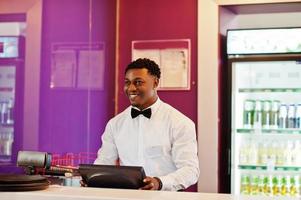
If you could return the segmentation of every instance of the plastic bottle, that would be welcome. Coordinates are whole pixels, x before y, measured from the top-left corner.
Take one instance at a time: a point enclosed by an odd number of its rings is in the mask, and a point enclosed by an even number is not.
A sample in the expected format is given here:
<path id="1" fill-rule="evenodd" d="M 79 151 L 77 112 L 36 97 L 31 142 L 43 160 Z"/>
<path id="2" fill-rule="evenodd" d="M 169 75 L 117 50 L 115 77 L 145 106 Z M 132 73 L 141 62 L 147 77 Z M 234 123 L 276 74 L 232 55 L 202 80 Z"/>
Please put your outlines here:
<path id="1" fill-rule="evenodd" d="M 250 183 L 250 194 L 253 195 L 258 195 L 259 193 L 259 176 L 255 174 L 253 174 L 252 176 L 251 174 Z"/>
<path id="2" fill-rule="evenodd" d="M 253 125 L 254 129 L 261 129 L 262 127 L 262 101 L 260 100 L 256 100 L 255 103 L 254 118 L 254 123 Z"/>
<path id="3" fill-rule="evenodd" d="M 281 129 L 287 128 L 288 124 L 287 126 L 287 120 L 288 120 L 287 116 L 288 112 L 287 114 L 288 111 L 287 106 L 286 104 L 281 104 L 279 110 L 279 122 L 278 127 Z"/>
<path id="4" fill-rule="evenodd" d="M 270 128 L 272 129 L 276 129 L 278 128 L 279 120 L 279 115 L 280 101 L 276 100 L 272 101 L 271 115 L 270 118 Z"/>
<path id="5" fill-rule="evenodd" d="M 296 110 L 296 118 L 295 121 L 296 119 L 295 124 L 295 128 L 300 129 L 301 129 L 301 103 L 299 103 L 298 105 L 297 103 Z"/>
<path id="6" fill-rule="evenodd" d="M 254 100 L 247 99 L 246 101 L 245 99 L 244 105 L 243 122 L 243 127 L 247 129 L 251 129 L 253 127 L 254 117 Z"/>
<path id="7" fill-rule="evenodd" d="M 264 193 L 264 175 L 262 174 L 259 175 L 258 186 L 258 193 L 259 195 L 263 195 Z"/>
<path id="8" fill-rule="evenodd" d="M 269 100 L 264 100 L 263 103 L 262 121 L 262 128 L 264 129 L 268 129 L 270 128 L 270 124 L 271 110 L 271 101 Z"/>
<path id="9" fill-rule="evenodd" d="M 280 182 L 281 188 L 280 194 L 283 196 L 286 196 L 288 193 L 289 189 L 287 187 L 287 181 L 285 176 L 282 176 L 281 179 L 281 184 Z"/>
<path id="10" fill-rule="evenodd" d="M 297 196 L 299 192 L 298 189 L 299 191 L 299 179 L 298 181 L 299 177 L 297 176 L 291 176 L 290 179 L 290 196 Z"/>
<path id="11" fill-rule="evenodd" d="M 272 192 L 273 196 L 278 196 L 280 193 L 281 187 L 279 183 L 279 176 L 278 178 L 275 174 L 272 178 L 273 187 Z"/>
<path id="12" fill-rule="evenodd" d="M 248 146 L 246 145 L 249 145 L 245 143 L 241 145 L 239 151 L 239 162 L 241 165 L 245 165 L 249 163 L 248 154 Z"/>
<path id="13" fill-rule="evenodd" d="M 253 165 L 257 165 L 258 163 L 258 146 L 256 142 L 255 141 L 251 141 L 250 144 L 249 153 L 248 151 L 249 164 Z"/>
<path id="14" fill-rule="evenodd" d="M 283 153 L 284 153 L 284 165 L 287 166 L 291 166 L 292 164 L 293 149 L 293 145 L 292 141 L 288 140 L 286 144 L 285 149 Z"/>
<path id="15" fill-rule="evenodd" d="M 279 145 L 278 149 L 277 149 L 276 164 L 278 166 L 283 166 L 285 161 L 284 153 L 285 149 L 285 143 L 283 142 L 282 141 Z"/>
<path id="16" fill-rule="evenodd" d="M 270 175 L 266 175 L 264 178 L 264 185 L 263 189 L 264 188 L 263 190 L 265 195 L 270 196 L 272 195 L 272 185 L 273 187 L 272 182 L 272 176 Z"/>
<path id="17" fill-rule="evenodd" d="M 260 143 L 258 151 L 258 164 L 262 165 L 266 165 L 267 164 L 268 152 L 267 153 L 268 149 L 268 144 L 265 142 L 261 143 Z"/>
<path id="18" fill-rule="evenodd" d="M 247 195 L 250 194 L 250 179 L 249 175 L 245 174 L 241 174 L 241 178 L 240 189 L 240 193 L 243 194 Z"/>
<path id="19" fill-rule="evenodd" d="M 288 108 L 288 128 L 295 128 L 296 114 L 295 116 L 296 112 L 296 108 L 294 104 L 290 104 Z"/>

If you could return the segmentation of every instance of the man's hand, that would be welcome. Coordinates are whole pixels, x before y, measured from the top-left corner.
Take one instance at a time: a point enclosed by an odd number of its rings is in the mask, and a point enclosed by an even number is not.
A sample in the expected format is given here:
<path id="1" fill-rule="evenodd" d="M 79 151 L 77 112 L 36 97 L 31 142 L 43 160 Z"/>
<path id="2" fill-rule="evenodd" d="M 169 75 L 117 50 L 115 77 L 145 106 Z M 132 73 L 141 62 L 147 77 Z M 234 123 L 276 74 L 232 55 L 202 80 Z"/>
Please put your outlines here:
<path id="1" fill-rule="evenodd" d="M 160 187 L 160 183 L 158 178 L 150 177 L 146 177 L 143 181 L 145 185 L 139 189 L 146 190 L 157 190 L 161 189 Z"/>
<path id="2" fill-rule="evenodd" d="M 80 183 L 81 187 L 87 187 L 87 184 L 83 181 L 85 180 L 80 180 Z"/>

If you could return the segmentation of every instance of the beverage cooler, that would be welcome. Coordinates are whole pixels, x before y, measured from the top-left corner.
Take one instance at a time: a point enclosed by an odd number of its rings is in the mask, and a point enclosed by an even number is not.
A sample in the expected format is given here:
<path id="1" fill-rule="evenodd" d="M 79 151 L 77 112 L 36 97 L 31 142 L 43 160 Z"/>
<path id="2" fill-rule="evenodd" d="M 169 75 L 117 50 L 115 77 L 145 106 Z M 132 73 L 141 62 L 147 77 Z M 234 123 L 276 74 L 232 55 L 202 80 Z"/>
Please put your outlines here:
<path id="1" fill-rule="evenodd" d="M 0 172 L 5 172 L 4 168 L 5 169 L 9 168 L 9 166 L 14 166 L 16 158 L 17 152 L 21 148 L 22 138 L 22 126 L 23 104 L 23 89 L 24 51 L 24 38 L 17 36 L 0 36 Z"/>
<path id="2" fill-rule="evenodd" d="M 227 48 L 229 73 L 231 89 L 231 128 L 231 193 L 236 194 L 293 197 L 301 197 L 301 126 L 300 122 L 301 114 L 301 28 L 275 28 L 271 29 L 261 29 L 227 30 Z"/>

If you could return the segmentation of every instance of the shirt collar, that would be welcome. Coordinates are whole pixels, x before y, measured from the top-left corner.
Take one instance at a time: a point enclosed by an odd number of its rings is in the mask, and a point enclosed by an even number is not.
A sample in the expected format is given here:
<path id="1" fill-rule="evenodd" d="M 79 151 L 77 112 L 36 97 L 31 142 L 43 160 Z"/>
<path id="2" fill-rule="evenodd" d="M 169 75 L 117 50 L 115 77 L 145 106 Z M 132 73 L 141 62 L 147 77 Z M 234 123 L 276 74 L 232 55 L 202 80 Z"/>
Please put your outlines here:
<path id="1" fill-rule="evenodd" d="M 154 103 L 150 106 L 142 110 L 147 110 L 145 109 L 151 108 L 153 114 L 154 113 L 158 110 L 158 109 L 162 101 L 161 101 L 159 97 L 158 97 L 155 103 Z M 134 106 L 131 106 L 132 108 L 140 110 L 136 107 Z"/>

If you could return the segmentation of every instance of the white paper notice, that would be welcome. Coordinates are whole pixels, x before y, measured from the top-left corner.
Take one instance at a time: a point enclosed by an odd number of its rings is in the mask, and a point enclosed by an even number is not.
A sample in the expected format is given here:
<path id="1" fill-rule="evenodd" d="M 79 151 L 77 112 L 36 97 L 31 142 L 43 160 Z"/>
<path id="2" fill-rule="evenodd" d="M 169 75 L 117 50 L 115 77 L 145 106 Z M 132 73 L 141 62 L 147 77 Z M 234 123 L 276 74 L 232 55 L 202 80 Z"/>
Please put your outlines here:
<path id="1" fill-rule="evenodd" d="M 162 73 L 161 82 L 161 87 L 166 88 L 187 88 L 188 86 L 188 58 L 187 49 L 163 49 L 165 50 L 161 50 L 161 69 Z"/>
<path id="2" fill-rule="evenodd" d="M 52 53 L 51 62 L 51 81 L 50 86 L 51 88 L 58 87 L 74 87 L 75 81 L 76 60 L 76 52 L 72 50 L 57 50 L 59 51 L 55 51 Z"/>
<path id="3" fill-rule="evenodd" d="M 105 59 L 104 50 L 80 50 L 79 53 L 79 57 L 77 87 L 79 88 L 83 88 L 87 89 L 87 88 L 103 90 L 104 86 L 104 79 Z"/>

